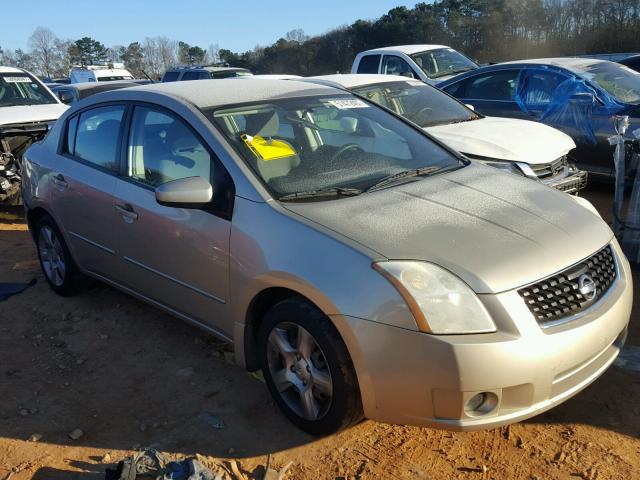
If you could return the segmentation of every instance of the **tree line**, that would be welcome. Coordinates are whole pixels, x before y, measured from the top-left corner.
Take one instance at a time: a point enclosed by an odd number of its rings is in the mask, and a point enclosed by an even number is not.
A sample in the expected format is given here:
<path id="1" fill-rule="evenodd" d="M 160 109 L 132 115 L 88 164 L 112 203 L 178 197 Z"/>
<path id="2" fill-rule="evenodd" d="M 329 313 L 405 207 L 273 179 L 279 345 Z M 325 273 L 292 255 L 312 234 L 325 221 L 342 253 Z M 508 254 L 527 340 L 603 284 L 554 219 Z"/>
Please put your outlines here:
<path id="1" fill-rule="evenodd" d="M 375 20 L 359 20 L 350 25 L 341 26 L 321 35 L 308 37 L 301 29 L 290 31 L 270 46 L 258 46 L 247 52 L 233 52 L 214 43 L 205 48 L 161 36 L 150 38 L 124 46 L 105 46 L 97 40 L 87 37 L 75 41 L 59 39 L 49 28 L 38 27 L 28 39 L 29 50 L 0 51 L 0 63 L 25 67 L 44 77 L 67 76 L 71 65 L 101 62 L 122 62 L 138 77 L 148 75 L 158 79 L 165 70 L 179 64 L 190 65 L 223 61 L 237 67 L 246 67 L 257 73 L 282 73 L 310 75 L 349 71 L 354 57 L 358 52 L 372 48 L 401 44 L 436 43 L 450 46 L 481 62 L 495 62 L 544 56 L 557 56 L 632 51 L 640 50 L 640 0 L 437 0 L 432 3 L 418 3 L 413 8 L 397 7 Z"/>

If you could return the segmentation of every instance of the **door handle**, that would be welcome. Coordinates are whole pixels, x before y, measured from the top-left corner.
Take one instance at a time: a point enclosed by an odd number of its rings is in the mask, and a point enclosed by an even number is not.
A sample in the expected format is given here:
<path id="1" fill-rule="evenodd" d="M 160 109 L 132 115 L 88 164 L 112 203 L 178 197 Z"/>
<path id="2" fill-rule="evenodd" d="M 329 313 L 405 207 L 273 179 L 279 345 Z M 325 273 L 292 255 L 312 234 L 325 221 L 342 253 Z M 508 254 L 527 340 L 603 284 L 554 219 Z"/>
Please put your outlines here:
<path id="1" fill-rule="evenodd" d="M 125 206 L 118 205 L 114 205 L 114 207 L 118 213 L 122 215 L 125 219 L 125 221 L 133 221 L 138 219 L 138 214 L 134 211 L 132 206 L 128 204 L 123 205 Z"/>
<path id="2" fill-rule="evenodd" d="M 58 174 L 52 177 L 52 181 L 54 184 L 62 189 L 68 188 L 68 184 L 62 174 L 58 173 Z"/>

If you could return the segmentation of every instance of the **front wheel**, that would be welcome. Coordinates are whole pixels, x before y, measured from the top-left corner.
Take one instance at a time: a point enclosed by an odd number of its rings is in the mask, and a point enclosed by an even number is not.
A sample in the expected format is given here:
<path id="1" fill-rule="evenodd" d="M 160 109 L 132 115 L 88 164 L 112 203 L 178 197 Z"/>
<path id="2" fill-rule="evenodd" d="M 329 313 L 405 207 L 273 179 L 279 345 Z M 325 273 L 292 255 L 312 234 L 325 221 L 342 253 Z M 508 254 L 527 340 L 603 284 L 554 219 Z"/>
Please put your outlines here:
<path id="1" fill-rule="evenodd" d="M 285 300 L 275 305 L 266 315 L 261 326 L 259 336 L 260 358 L 263 374 L 270 392 L 283 413 L 299 428 L 314 435 L 327 435 L 351 426 L 363 418 L 362 407 L 356 374 L 346 347 L 331 321 L 316 308 L 300 297 Z"/>

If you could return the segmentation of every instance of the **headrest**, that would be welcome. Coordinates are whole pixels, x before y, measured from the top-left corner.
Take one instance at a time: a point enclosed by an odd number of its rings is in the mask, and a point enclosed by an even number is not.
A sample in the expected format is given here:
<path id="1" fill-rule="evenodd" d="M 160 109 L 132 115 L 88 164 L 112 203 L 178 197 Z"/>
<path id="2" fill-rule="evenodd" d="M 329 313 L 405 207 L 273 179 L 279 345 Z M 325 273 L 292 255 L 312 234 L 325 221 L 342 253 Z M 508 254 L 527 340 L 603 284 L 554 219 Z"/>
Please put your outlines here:
<path id="1" fill-rule="evenodd" d="M 280 126 L 279 121 L 279 117 L 276 111 L 271 111 L 269 112 L 259 113 L 248 115 L 246 118 L 246 134 L 253 136 L 258 135 L 264 138 L 271 137 L 277 135 Z"/>

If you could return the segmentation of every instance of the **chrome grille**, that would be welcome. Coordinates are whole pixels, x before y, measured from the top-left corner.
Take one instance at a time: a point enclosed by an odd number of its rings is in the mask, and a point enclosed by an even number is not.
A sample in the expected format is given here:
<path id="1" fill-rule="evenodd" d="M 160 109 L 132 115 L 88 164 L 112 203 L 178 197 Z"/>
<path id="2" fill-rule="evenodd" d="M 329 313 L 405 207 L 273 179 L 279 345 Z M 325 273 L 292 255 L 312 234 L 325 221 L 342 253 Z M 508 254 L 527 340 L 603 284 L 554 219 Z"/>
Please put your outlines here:
<path id="1" fill-rule="evenodd" d="M 563 172 L 567 165 L 567 161 L 565 156 L 563 156 L 554 161 L 550 163 L 535 165 L 530 165 L 532 170 L 538 179 L 542 180 L 553 177 Z"/>
<path id="2" fill-rule="evenodd" d="M 540 325 L 548 323 L 580 312 L 596 302 L 607 292 L 617 276 L 616 268 L 611 247 L 607 246 L 587 259 L 557 274 L 518 290 L 519 294 Z M 595 286 L 595 295 L 591 297 L 580 292 L 580 279 L 583 278 L 583 287 L 586 282 L 584 275 L 588 276 Z"/>

